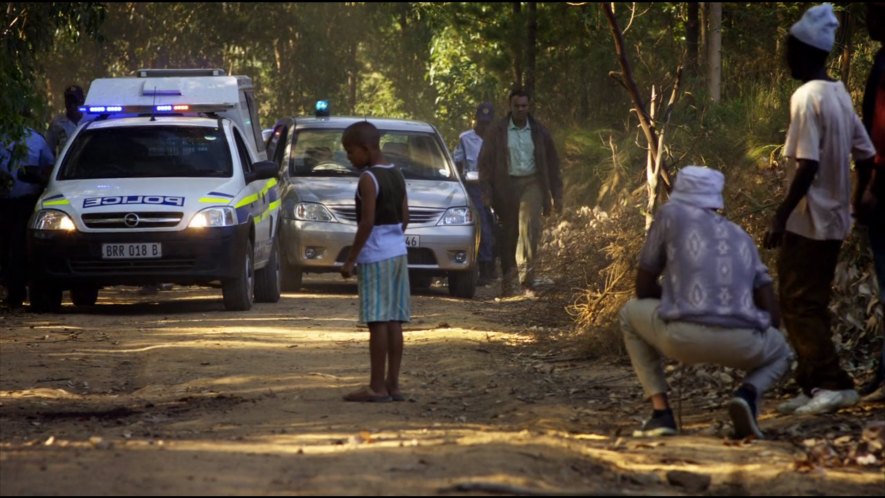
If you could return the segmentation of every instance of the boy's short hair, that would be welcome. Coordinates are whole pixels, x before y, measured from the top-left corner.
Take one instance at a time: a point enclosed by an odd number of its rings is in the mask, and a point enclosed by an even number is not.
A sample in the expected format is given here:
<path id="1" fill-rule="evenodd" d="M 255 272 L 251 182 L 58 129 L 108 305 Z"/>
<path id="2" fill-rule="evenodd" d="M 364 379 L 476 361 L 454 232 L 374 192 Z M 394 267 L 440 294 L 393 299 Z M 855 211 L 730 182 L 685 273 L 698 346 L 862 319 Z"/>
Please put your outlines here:
<path id="1" fill-rule="evenodd" d="M 376 127 L 371 123 L 367 121 L 361 121 L 349 125 L 344 131 L 342 137 L 342 142 L 346 144 L 353 144 L 377 148 L 380 146 L 380 133 Z"/>

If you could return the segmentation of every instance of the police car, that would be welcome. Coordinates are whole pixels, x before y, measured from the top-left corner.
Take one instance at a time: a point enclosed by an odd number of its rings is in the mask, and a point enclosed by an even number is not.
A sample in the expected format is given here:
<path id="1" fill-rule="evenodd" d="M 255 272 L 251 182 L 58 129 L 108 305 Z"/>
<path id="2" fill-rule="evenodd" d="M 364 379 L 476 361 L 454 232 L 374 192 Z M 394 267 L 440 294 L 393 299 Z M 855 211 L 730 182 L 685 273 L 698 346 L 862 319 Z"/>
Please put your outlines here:
<path id="1" fill-rule="evenodd" d="M 163 283 L 220 286 L 226 310 L 249 310 L 253 302 L 278 302 L 281 277 L 278 235 L 280 205 L 277 164 L 267 160 L 250 78 L 243 76 L 229 76 L 217 70 L 139 70 L 134 77 L 98 79 L 92 82 L 83 110 L 91 118 L 81 125 L 62 150 L 28 227 L 31 271 L 30 300 L 33 311 L 54 311 L 60 307 L 63 290 L 69 290 L 74 305 L 94 305 L 101 287 L 115 285 L 155 285 Z"/>

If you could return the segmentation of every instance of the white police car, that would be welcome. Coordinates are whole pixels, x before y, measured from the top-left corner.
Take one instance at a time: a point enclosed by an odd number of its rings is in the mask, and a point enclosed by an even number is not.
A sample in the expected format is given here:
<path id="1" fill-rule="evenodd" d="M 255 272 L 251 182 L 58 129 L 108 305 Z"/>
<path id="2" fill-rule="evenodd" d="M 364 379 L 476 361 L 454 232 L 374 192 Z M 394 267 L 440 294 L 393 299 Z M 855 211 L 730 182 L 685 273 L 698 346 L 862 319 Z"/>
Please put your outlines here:
<path id="1" fill-rule="evenodd" d="M 92 82 L 83 111 L 94 117 L 81 125 L 61 152 L 29 225 L 30 300 L 33 311 L 54 311 L 60 307 L 62 291 L 69 288 L 74 305 L 93 305 L 102 286 L 174 283 L 185 285 L 220 285 L 226 310 L 248 310 L 254 301 L 276 302 L 280 295 L 279 209 L 278 166 L 266 159 L 249 77 L 227 76 L 220 70 L 139 70 L 136 77 L 99 79 Z"/>

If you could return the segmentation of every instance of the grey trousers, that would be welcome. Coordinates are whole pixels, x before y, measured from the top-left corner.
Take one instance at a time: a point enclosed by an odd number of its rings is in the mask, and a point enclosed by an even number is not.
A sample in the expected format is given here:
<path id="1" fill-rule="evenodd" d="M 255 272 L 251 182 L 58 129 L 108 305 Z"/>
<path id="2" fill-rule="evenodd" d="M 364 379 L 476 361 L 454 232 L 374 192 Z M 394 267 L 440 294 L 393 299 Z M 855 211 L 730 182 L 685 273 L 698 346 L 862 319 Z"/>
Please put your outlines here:
<path id="1" fill-rule="evenodd" d="M 666 394 L 668 389 L 661 359 L 661 354 L 687 364 L 711 363 L 747 371 L 744 382 L 755 387 L 759 396 L 782 378 L 790 364 L 792 353 L 783 333 L 772 327 L 764 331 L 749 329 L 731 329 L 677 321 L 665 322 L 658 317 L 657 310 L 661 300 L 655 299 L 630 299 L 620 311 L 620 322 L 627 350 L 632 364 L 647 397 L 657 394 Z"/>

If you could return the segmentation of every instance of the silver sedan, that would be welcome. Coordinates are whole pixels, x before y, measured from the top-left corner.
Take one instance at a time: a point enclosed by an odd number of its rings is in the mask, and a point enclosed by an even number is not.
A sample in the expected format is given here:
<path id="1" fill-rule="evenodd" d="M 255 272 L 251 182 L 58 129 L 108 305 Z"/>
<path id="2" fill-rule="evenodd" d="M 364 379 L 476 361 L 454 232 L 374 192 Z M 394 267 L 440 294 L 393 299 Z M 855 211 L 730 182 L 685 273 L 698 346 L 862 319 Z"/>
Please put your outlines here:
<path id="1" fill-rule="evenodd" d="M 341 144 L 341 136 L 346 126 L 366 118 L 345 117 L 313 118 L 280 119 L 268 141 L 268 155 L 281 165 L 282 189 L 282 205 L 280 233 L 283 258 L 283 284 L 286 291 L 300 288 L 303 274 L 310 272 L 337 272 L 347 255 L 356 230 L 355 195 L 359 173 L 349 162 Z M 476 212 L 454 167 L 453 161 L 439 133 L 432 125 L 419 121 L 367 118 L 382 133 L 381 146 L 387 160 L 397 166 L 405 176 L 409 203 L 409 224 L 405 233 L 412 287 L 428 287 L 434 275 L 447 277 L 450 295 L 472 299 L 476 290 L 478 233 Z"/>

